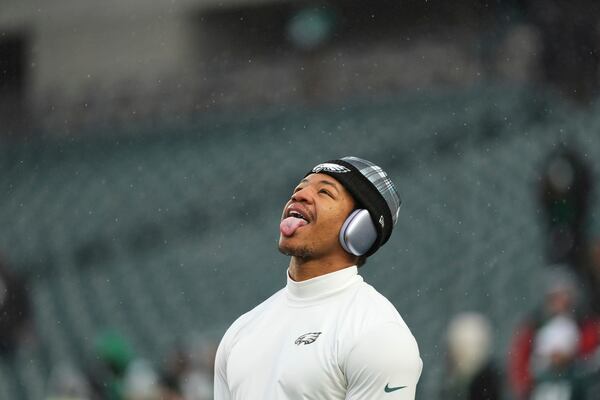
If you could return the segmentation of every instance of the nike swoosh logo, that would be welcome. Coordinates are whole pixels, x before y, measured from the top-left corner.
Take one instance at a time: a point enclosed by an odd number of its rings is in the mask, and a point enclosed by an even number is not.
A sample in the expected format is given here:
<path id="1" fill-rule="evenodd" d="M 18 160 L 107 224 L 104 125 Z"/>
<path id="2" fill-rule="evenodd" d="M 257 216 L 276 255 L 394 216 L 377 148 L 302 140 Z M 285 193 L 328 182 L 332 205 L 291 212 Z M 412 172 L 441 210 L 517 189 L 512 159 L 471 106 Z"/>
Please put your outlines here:
<path id="1" fill-rule="evenodd" d="M 400 389 L 407 387 L 405 386 L 393 387 L 389 387 L 389 384 L 386 384 L 384 391 L 387 393 L 393 392 Z"/>

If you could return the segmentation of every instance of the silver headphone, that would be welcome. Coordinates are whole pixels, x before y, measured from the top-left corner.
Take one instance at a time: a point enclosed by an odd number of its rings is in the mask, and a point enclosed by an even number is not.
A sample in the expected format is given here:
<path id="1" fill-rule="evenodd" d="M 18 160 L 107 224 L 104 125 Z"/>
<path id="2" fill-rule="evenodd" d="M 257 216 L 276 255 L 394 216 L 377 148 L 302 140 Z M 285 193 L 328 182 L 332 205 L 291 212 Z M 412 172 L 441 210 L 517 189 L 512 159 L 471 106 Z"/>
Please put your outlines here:
<path id="1" fill-rule="evenodd" d="M 346 251 L 356 256 L 360 256 L 367 253 L 377 238 L 377 232 L 374 225 L 368 210 L 364 209 L 357 209 L 350 214 L 343 224 L 339 234 L 339 239 L 342 246 Z"/>

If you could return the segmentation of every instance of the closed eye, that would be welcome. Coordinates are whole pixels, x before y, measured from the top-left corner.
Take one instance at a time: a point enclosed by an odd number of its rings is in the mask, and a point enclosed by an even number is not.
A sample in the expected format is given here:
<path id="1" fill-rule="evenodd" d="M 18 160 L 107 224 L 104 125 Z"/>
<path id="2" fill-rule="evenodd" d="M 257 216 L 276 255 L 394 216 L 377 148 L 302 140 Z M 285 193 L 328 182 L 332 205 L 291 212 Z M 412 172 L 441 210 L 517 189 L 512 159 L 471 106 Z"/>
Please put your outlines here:
<path id="1" fill-rule="evenodd" d="M 322 193 L 327 195 L 332 198 L 333 198 L 333 195 L 328 191 L 324 189 L 319 190 L 319 193 Z"/>

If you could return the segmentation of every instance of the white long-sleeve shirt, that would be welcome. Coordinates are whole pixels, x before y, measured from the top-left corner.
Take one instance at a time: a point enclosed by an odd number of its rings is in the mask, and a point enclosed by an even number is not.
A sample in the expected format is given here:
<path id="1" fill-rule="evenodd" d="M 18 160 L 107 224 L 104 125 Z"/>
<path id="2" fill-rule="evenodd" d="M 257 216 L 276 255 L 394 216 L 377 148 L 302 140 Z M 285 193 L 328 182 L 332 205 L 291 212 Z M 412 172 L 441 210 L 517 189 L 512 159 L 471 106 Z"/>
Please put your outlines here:
<path id="1" fill-rule="evenodd" d="M 301 282 L 295 282 L 288 277 L 286 286 L 252 310 L 238 318 L 226 332 L 218 348 L 215 365 L 215 400 L 309 400 L 341 399 L 356 400 L 413 400 L 422 365 L 416 341 L 404 321 L 391 303 L 363 280 L 355 266 Z"/>

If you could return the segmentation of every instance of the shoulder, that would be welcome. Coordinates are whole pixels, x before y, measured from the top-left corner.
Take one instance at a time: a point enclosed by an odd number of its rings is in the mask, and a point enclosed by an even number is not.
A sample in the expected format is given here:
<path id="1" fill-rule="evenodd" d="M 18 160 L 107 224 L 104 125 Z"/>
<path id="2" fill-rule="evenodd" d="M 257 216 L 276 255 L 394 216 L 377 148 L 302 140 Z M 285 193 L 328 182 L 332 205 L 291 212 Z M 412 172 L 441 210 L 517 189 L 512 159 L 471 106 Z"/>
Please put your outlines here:
<path id="1" fill-rule="evenodd" d="M 359 365 L 367 365 L 371 364 L 383 367 L 389 363 L 397 366 L 399 362 L 404 363 L 412 368 L 421 366 L 420 356 L 417 342 L 408 328 L 404 325 L 397 322 L 385 322 L 365 331 L 361 336 L 357 337 L 353 345 L 349 350 L 346 358 L 349 364 L 352 360 Z"/>
<path id="2" fill-rule="evenodd" d="M 351 307 L 353 314 L 363 322 L 362 329 L 368 330 L 375 326 L 390 322 L 394 322 L 408 329 L 402 317 L 393 304 L 373 287 L 365 282 L 361 282 L 356 291 L 351 301 Z"/>
<path id="3" fill-rule="evenodd" d="M 369 284 L 362 282 L 353 295 L 343 317 L 344 323 L 340 342 L 341 358 L 345 359 L 359 344 L 364 347 L 372 346 L 376 347 L 378 341 L 384 339 L 393 341 L 394 346 L 398 345 L 408 352 L 414 353 L 418 357 L 418 348 L 417 343 L 411 331 L 393 304 Z"/>
<path id="4" fill-rule="evenodd" d="M 280 299 L 283 294 L 283 290 L 280 290 L 259 304 L 249 311 L 243 314 L 232 323 L 226 331 L 219 345 L 218 350 L 219 353 L 229 353 L 230 349 L 234 346 L 239 336 L 244 333 L 247 328 L 255 321 L 267 310 L 271 308 Z"/>

